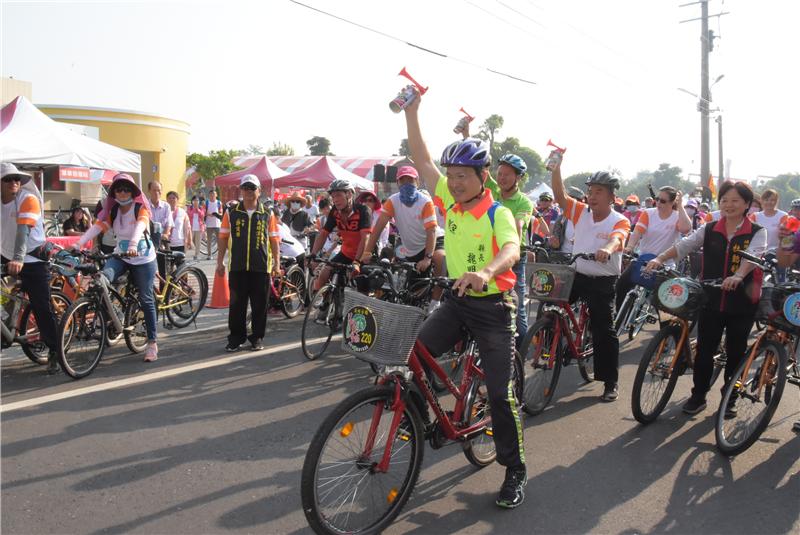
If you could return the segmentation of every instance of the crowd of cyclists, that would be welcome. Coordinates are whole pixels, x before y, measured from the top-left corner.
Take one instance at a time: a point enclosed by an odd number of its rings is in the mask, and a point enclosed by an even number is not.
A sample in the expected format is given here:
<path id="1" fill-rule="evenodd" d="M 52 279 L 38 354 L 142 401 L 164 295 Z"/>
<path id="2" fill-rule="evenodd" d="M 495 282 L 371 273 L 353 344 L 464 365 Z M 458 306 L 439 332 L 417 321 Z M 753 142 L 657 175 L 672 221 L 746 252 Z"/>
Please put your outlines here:
<path id="1" fill-rule="evenodd" d="M 263 201 L 259 179 L 249 174 L 240 179 L 241 199 L 225 207 L 213 192 L 203 207 L 197 198 L 184 210 L 175 191 L 162 202 L 160 183 L 149 183 L 147 196 L 129 175 L 117 174 L 92 226 L 87 225 L 80 210 L 73 212 L 64 230 L 79 235 L 76 251 L 113 229 L 117 242 L 101 273 L 110 283 L 127 271 L 137 288 L 147 336 L 146 362 L 158 359 L 154 279 L 166 269 L 157 259 L 156 246 L 163 242 L 179 253 L 198 246 L 201 232 L 210 231 L 219 242 L 217 272 L 227 273 L 231 295 L 227 351 L 238 351 L 247 339 L 255 351 L 264 347 L 268 278 L 280 275 L 286 256 L 315 272 L 306 301 L 329 281 L 332 267 L 319 259 L 351 266 L 354 278 L 368 265 L 385 259 L 413 264 L 419 274 L 453 279 L 450 292 L 433 286 L 418 340 L 435 356 L 443 355 L 459 343 L 466 328 L 477 342 L 489 401 L 497 460 L 507 470 L 495 504 L 510 509 L 522 504 L 527 480 L 520 401 L 511 387 L 513 352 L 526 352 L 523 342 L 529 329 L 527 263 L 537 261 L 536 248 L 577 257 L 569 301 L 582 300 L 588 307 L 595 380 L 604 384 L 599 400 L 614 403 L 619 398 L 619 332 L 615 327 L 616 313 L 642 273 L 678 269 L 687 277 L 720 282 L 716 287 L 705 287 L 706 300 L 698 315 L 691 396 L 682 406 L 683 413 L 697 414 L 706 408 L 714 357 L 724 339 L 726 385 L 746 354 L 764 281 L 764 271 L 736 253 L 743 252 L 760 258 L 774 253 L 778 283 L 793 275 L 790 269 L 800 258 L 800 233 L 793 234 L 791 220 L 800 217 L 800 198 L 791 202 L 791 214 L 778 209 L 779 196 L 773 189 L 756 194 L 746 182 L 724 182 L 719 189 L 717 210 L 666 185 L 642 202 L 636 195 L 619 199 L 620 179 L 607 171 L 594 172 L 582 188 L 565 186 L 561 172 L 563 153 L 554 151 L 550 164 L 552 194 L 543 192 L 535 203 L 521 190 L 528 175 L 525 161 L 516 154 L 504 154 L 493 168 L 488 143 L 463 130 L 463 137 L 444 148 L 437 165 L 423 136 L 419 118 L 423 99 L 418 93 L 405 109 L 409 155 L 414 164 L 397 170 L 398 192 L 381 201 L 373 191 L 359 194 L 348 180 L 334 180 L 321 200 L 293 194 L 280 206 Z M 49 353 L 48 372 L 58 372 L 56 322 L 51 307 L 39 196 L 24 188 L 31 176 L 6 163 L 2 164 L 3 220 L 17 223 L 2 225 L 3 270 L 21 278 Z M 735 402 L 725 407 L 725 418 L 736 416 Z"/>

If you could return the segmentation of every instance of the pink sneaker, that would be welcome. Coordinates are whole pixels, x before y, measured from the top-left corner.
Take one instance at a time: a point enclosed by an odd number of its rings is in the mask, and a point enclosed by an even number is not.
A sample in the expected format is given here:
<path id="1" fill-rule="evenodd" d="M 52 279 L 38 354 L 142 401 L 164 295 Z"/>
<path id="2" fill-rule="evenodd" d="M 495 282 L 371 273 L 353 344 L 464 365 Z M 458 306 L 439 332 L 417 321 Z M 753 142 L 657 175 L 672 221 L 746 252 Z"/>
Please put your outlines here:
<path id="1" fill-rule="evenodd" d="M 156 342 L 148 343 L 144 358 L 144 362 L 152 362 L 158 360 L 158 348 Z"/>

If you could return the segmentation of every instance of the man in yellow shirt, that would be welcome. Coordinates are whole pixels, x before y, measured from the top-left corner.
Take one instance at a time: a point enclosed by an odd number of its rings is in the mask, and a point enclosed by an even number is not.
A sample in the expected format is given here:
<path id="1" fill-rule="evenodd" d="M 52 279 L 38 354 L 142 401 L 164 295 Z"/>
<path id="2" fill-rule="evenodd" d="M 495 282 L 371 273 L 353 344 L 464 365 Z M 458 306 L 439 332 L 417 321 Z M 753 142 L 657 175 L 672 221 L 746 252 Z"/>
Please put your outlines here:
<path id="1" fill-rule="evenodd" d="M 471 138 L 451 143 L 442 154 L 441 163 L 447 170 L 444 180 L 431 157 L 420 131 L 418 113 L 421 98 L 418 94 L 416 99 L 405 109 L 410 153 L 421 176 L 445 208 L 445 252 L 449 277 L 456 279 L 450 296 L 423 324 L 419 339 L 435 356 L 451 349 L 460 338 L 463 325 L 468 328 L 478 344 L 488 392 L 498 462 L 506 467 L 506 476 L 496 500 L 497 506 L 513 509 L 522 503 L 527 480 L 524 457 L 524 438 L 519 411 L 511 384 L 512 363 L 514 350 L 515 293 L 514 288 L 515 276 L 511 268 L 520 258 L 520 239 L 511 211 L 495 202 L 490 191 L 485 188 L 490 161 L 488 144 L 480 140 Z"/>

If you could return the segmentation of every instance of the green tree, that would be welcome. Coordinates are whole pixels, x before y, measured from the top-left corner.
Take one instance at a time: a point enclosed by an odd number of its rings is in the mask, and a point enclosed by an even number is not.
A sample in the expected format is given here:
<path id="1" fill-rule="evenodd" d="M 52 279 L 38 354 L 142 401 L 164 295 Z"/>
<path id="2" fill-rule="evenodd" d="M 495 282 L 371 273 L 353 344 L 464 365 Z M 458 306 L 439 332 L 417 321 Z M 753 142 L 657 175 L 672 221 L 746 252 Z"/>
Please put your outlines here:
<path id="1" fill-rule="evenodd" d="M 585 192 L 587 188 L 585 184 L 587 180 L 594 172 L 587 171 L 571 175 L 565 179 L 563 181 L 566 188 L 572 187 L 576 187 L 580 189 Z"/>
<path id="2" fill-rule="evenodd" d="M 272 146 L 267 150 L 266 154 L 269 156 L 293 156 L 295 153 L 294 149 L 290 145 L 282 143 L 278 141 L 279 142 L 273 142 Z"/>
<path id="3" fill-rule="evenodd" d="M 399 156 L 403 156 L 406 157 L 410 156 L 410 153 L 408 145 L 408 139 L 406 138 L 402 138 L 398 153 Z"/>
<path id="4" fill-rule="evenodd" d="M 309 151 L 310 155 L 314 156 L 318 156 L 333 155 L 330 151 L 330 142 L 327 138 L 320 136 L 315 136 L 310 139 L 306 141 Z"/>
<path id="5" fill-rule="evenodd" d="M 769 188 L 776 190 L 779 195 L 779 208 L 788 211 L 791 206 L 791 201 L 800 197 L 800 174 L 796 173 L 783 173 L 767 181 L 762 187 L 758 188 L 758 194 Z"/>
<path id="6" fill-rule="evenodd" d="M 200 175 L 204 186 L 206 182 L 214 180 L 218 176 L 224 175 L 240 168 L 233 163 L 234 158 L 238 155 L 238 151 L 232 150 L 210 150 L 207 156 L 199 153 L 192 153 L 186 158 L 187 167 L 195 166 L 195 171 Z"/>
<path id="7" fill-rule="evenodd" d="M 480 125 L 480 129 L 477 135 L 480 138 L 489 142 L 490 147 L 490 151 L 493 161 L 497 161 L 497 156 L 495 148 L 495 140 L 499 130 L 503 127 L 504 121 L 503 117 L 496 114 L 492 114 Z"/>
<path id="8" fill-rule="evenodd" d="M 261 145 L 250 144 L 248 147 L 242 150 L 238 151 L 240 155 L 259 155 L 264 154 L 264 149 Z"/>

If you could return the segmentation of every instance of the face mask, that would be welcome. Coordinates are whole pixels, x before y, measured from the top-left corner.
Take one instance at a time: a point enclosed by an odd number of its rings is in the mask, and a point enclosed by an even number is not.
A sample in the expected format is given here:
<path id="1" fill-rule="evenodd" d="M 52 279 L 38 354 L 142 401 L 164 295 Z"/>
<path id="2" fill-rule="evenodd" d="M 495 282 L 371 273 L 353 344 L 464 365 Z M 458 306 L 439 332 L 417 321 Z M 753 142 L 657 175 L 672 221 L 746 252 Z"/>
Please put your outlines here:
<path id="1" fill-rule="evenodd" d="M 404 184 L 399 187 L 400 200 L 403 204 L 407 206 L 411 206 L 417 200 L 419 193 L 417 187 L 413 184 Z"/>
<path id="2" fill-rule="evenodd" d="M 685 208 L 686 213 L 689 217 L 693 217 L 696 213 L 695 209 L 693 208 Z"/>
<path id="3" fill-rule="evenodd" d="M 293 202 L 289 204 L 292 211 L 299 211 L 300 207 L 300 203 L 296 202 Z"/>
<path id="4" fill-rule="evenodd" d="M 119 204 L 121 206 L 127 206 L 133 203 L 133 198 L 130 198 L 129 200 L 123 201 L 116 199 L 115 199 L 118 205 Z"/>
<path id="5" fill-rule="evenodd" d="M 627 206 L 626 205 L 625 210 L 630 213 L 634 213 L 638 211 L 638 207 L 636 206 L 634 206 L 630 205 L 632 206 Z"/>

